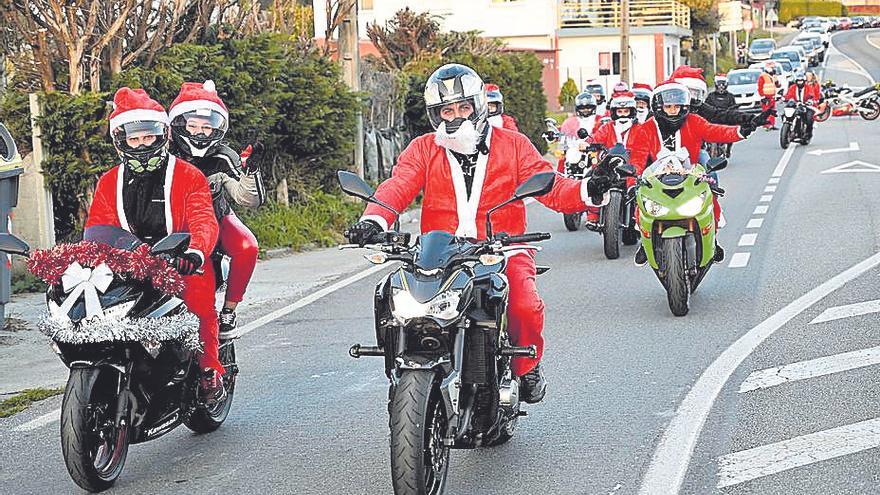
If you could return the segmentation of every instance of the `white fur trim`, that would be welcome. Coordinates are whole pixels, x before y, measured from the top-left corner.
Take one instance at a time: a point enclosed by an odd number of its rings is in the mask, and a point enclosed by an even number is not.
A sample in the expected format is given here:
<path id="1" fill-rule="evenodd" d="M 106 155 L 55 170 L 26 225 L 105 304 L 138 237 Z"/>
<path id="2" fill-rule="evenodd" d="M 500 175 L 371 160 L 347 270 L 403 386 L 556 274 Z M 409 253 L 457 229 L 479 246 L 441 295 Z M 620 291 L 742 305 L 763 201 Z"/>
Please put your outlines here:
<path id="1" fill-rule="evenodd" d="M 168 124 L 169 122 L 169 116 L 163 111 L 143 109 L 135 109 L 123 112 L 111 118 L 109 124 L 111 130 L 115 129 L 120 126 L 128 123 L 140 121 L 156 121 Z"/>
<path id="2" fill-rule="evenodd" d="M 376 222 L 384 231 L 389 231 L 389 226 L 387 220 L 383 217 L 379 215 L 365 215 L 360 218 L 361 222 L 367 220 Z"/>
<path id="3" fill-rule="evenodd" d="M 680 78 L 676 78 L 675 81 L 680 83 L 688 87 L 692 87 L 701 89 L 705 92 L 709 91 L 708 90 L 706 82 L 704 80 L 697 78 L 685 77 Z"/>
<path id="4" fill-rule="evenodd" d="M 166 230 L 169 235 L 174 231 L 173 222 L 171 203 L 171 192 L 176 159 L 174 155 L 169 154 L 168 163 L 165 174 L 164 189 L 164 197 L 165 201 L 164 205 Z"/>
<path id="5" fill-rule="evenodd" d="M 470 197 L 468 197 L 466 185 L 462 168 L 451 152 L 447 148 L 446 153 L 451 172 L 455 194 L 458 219 L 458 226 L 454 235 L 461 237 L 477 238 L 478 233 L 476 222 L 476 217 L 482 190 L 485 179 L 489 154 L 478 153 Z M 492 130 L 491 125 L 487 131 L 486 142 L 491 144 Z"/>
<path id="6" fill-rule="evenodd" d="M 125 165 L 123 164 L 118 167 L 117 183 L 116 184 L 116 204 L 117 214 L 121 228 L 131 233 L 131 229 L 124 211 L 123 190 L 124 182 L 123 178 L 124 174 Z"/>
<path id="7" fill-rule="evenodd" d="M 185 253 L 193 253 L 197 255 L 201 260 L 201 265 L 204 266 L 205 260 L 205 256 L 203 252 L 199 250 L 191 248 L 185 251 Z"/>
<path id="8" fill-rule="evenodd" d="M 173 106 L 169 111 L 169 119 L 173 120 L 176 117 L 188 112 L 200 109 L 208 109 L 216 111 L 222 115 L 228 122 L 228 111 L 216 102 L 208 100 L 190 100 L 181 102 Z"/>
<path id="9" fill-rule="evenodd" d="M 216 85 L 214 81 L 209 79 L 204 82 L 202 86 L 205 91 L 212 92 L 216 93 Z"/>

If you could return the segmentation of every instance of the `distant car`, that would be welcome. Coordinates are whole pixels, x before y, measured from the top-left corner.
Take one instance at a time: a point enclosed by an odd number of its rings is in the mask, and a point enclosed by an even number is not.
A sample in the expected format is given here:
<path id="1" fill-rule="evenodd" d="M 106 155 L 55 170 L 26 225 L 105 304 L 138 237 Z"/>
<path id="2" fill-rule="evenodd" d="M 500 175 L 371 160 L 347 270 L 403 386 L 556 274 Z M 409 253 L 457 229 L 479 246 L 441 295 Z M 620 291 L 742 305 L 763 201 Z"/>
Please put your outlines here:
<path id="1" fill-rule="evenodd" d="M 769 59 L 771 54 L 777 47 L 775 40 L 768 38 L 760 38 L 752 41 L 748 51 L 747 59 L 748 63 L 752 63 Z"/>
<path id="2" fill-rule="evenodd" d="M 814 46 L 812 41 L 808 39 L 802 39 L 798 38 L 798 39 L 793 40 L 790 46 L 799 46 L 803 47 L 807 55 L 808 61 L 808 66 L 811 67 L 815 66 L 819 64 L 819 52 Z"/>
<path id="3" fill-rule="evenodd" d="M 853 24 L 851 19 L 847 17 L 844 17 L 839 19 L 838 25 L 839 29 L 843 30 L 847 30 L 852 28 L 852 24 Z"/>
<path id="4" fill-rule="evenodd" d="M 804 31 L 809 33 L 818 34 L 825 48 L 829 47 L 830 41 L 830 31 L 823 26 L 818 26 L 816 27 L 810 28 Z"/>
<path id="5" fill-rule="evenodd" d="M 782 59 L 783 60 L 789 60 L 792 64 L 795 71 L 800 70 L 805 72 L 808 68 L 808 61 L 805 50 L 799 46 L 787 46 L 778 49 L 772 52 L 771 57 L 772 60 Z"/>
<path id="6" fill-rule="evenodd" d="M 750 69 L 737 69 L 733 70 L 728 73 L 728 91 L 734 95 L 735 101 L 738 106 L 741 110 L 753 113 L 759 113 L 761 110 L 761 97 L 758 93 L 757 83 L 762 70 L 749 68 Z"/>
<path id="7" fill-rule="evenodd" d="M 796 37 L 791 44 L 803 46 L 810 60 L 810 65 L 815 66 L 819 65 L 824 60 L 825 54 L 825 46 L 820 35 L 815 33 L 803 32 Z"/>

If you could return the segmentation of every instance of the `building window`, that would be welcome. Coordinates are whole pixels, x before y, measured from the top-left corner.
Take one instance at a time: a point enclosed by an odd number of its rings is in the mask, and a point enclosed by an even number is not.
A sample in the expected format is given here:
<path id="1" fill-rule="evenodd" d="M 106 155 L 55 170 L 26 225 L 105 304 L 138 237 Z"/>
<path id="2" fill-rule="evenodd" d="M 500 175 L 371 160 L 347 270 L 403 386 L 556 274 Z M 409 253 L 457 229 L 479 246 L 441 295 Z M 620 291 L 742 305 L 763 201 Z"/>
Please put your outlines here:
<path id="1" fill-rule="evenodd" d="M 616 75 L 620 75 L 620 52 L 599 52 L 599 76 Z"/>

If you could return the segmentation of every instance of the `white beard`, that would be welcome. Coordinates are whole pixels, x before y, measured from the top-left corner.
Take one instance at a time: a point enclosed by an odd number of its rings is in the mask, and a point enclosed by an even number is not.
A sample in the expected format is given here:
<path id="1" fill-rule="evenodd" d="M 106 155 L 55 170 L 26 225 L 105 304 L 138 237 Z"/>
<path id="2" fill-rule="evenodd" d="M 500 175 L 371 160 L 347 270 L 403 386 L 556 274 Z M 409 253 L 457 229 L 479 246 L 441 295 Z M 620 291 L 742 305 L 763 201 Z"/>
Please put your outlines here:
<path id="1" fill-rule="evenodd" d="M 643 108 L 645 109 L 637 109 L 637 120 L 639 124 L 643 124 L 647 119 L 649 114 L 649 112 L 647 108 Z"/>
<path id="2" fill-rule="evenodd" d="M 489 124 L 494 127 L 499 128 L 503 127 L 503 119 L 501 115 L 494 115 L 496 116 L 491 116 L 487 119 Z"/>
<path id="3" fill-rule="evenodd" d="M 477 150 L 477 146 L 480 136 L 471 120 L 465 120 L 455 132 L 451 134 L 446 132 L 446 122 L 441 123 L 435 132 L 435 143 L 440 146 L 461 154 L 468 155 L 474 154 Z"/>
<path id="4" fill-rule="evenodd" d="M 632 127 L 633 123 L 631 119 L 627 118 L 622 118 L 615 121 L 614 124 L 617 133 L 622 135 L 623 133 L 627 131 Z"/>

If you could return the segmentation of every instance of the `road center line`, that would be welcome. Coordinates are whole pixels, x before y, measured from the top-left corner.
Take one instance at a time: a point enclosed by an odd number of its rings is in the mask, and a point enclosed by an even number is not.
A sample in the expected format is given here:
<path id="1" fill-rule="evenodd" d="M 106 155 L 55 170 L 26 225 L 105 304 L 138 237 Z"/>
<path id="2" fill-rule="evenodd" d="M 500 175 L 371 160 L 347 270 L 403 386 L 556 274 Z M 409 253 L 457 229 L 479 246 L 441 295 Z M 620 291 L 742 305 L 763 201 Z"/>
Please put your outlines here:
<path id="1" fill-rule="evenodd" d="M 750 253 L 746 252 L 738 252 L 733 254 L 729 264 L 729 268 L 742 268 L 747 266 L 750 258 Z"/>
<path id="2" fill-rule="evenodd" d="M 764 192 L 767 193 L 772 193 L 776 191 L 777 190 L 777 186 L 775 185 L 769 185 L 765 187 Z"/>
<path id="3" fill-rule="evenodd" d="M 880 300 L 872 300 L 848 305 L 829 308 L 825 310 L 818 316 L 809 323 L 814 324 L 869 314 L 880 312 Z"/>
<path id="4" fill-rule="evenodd" d="M 757 233 L 750 233 L 748 234 L 743 234 L 740 238 L 739 243 L 738 241 L 738 246 L 752 246 L 756 243 Z"/>
<path id="5" fill-rule="evenodd" d="M 880 364 L 880 347 L 873 347 L 814 359 L 756 371 L 750 374 L 739 388 L 739 393 L 747 392 L 767 388 L 785 383 L 813 378 L 873 365 Z"/>
<path id="6" fill-rule="evenodd" d="M 768 184 L 777 184 L 779 183 L 781 179 L 778 177 L 771 177 L 768 182 Z"/>
<path id="7" fill-rule="evenodd" d="M 769 195 L 762 195 L 760 199 L 759 198 L 759 202 L 771 202 L 773 198 L 773 195 L 771 194 Z"/>
<path id="8" fill-rule="evenodd" d="M 780 177 L 783 175 L 786 168 L 794 152 L 797 147 L 797 143 L 792 143 L 785 151 L 773 172 L 771 177 Z"/>
<path id="9" fill-rule="evenodd" d="M 802 466 L 859 452 L 880 446 L 880 417 L 869 420 L 818 432 L 775 443 L 725 455 L 719 459 L 720 470 L 718 487 L 723 488 Z"/>
<path id="10" fill-rule="evenodd" d="M 795 300 L 747 332 L 723 352 L 701 375 L 680 404 L 658 443 L 639 491 L 640 495 L 654 495 L 658 494 L 673 495 L 678 493 L 684 480 L 697 441 L 710 411 L 721 391 L 733 373 L 750 354 L 765 340 L 789 321 L 828 295 L 862 274 L 880 264 L 880 253 L 877 253 L 828 280 Z"/>
<path id="11" fill-rule="evenodd" d="M 752 228 L 759 228 L 762 226 L 764 219 L 762 218 L 753 218 L 751 219 L 750 219 L 746 227 L 747 229 Z"/>
<path id="12" fill-rule="evenodd" d="M 762 215 L 767 213 L 769 208 L 769 205 L 757 205 L 753 213 L 753 215 Z"/>

